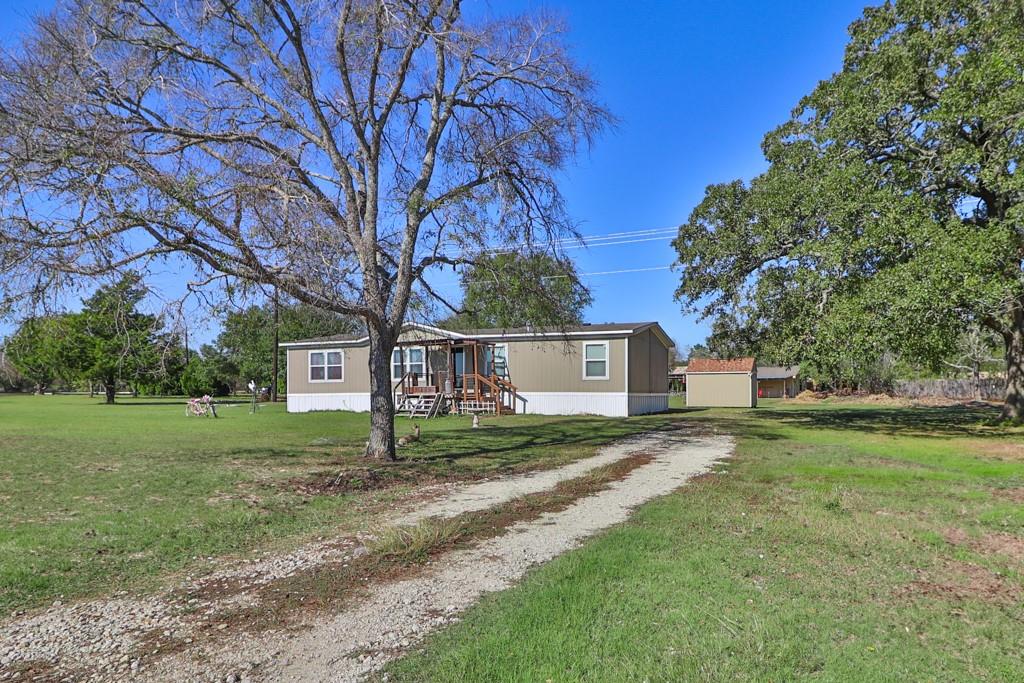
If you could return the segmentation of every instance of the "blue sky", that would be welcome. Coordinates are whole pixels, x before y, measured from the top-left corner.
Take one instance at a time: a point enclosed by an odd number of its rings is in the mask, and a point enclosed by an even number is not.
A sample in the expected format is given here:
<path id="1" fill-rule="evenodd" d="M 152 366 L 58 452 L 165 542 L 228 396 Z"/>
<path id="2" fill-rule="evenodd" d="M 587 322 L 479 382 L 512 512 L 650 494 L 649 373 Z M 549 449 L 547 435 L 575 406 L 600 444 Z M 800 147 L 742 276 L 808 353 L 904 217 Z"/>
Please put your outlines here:
<path id="1" fill-rule="evenodd" d="M 678 226 L 700 200 L 707 184 L 754 176 L 765 168 L 759 145 L 764 133 L 785 120 L 798 99 L 840 67 L 848 24 L 860 15 L 866 0 L 772 0 L 719 0 L 715 2 L 578 0 L 492 0 L 490 8 L 505 11 L 512 3 L 525 9 L 542 8 L 566 15 L 572 30 L 570 38 L 577 56 L 599 81 L 599 96 L 621 123 L 598 140 L 593 150 L 565 172 L 562 189 L 584 236 Z M 673 294 L 679 275 L 663 270 L 586 277 L 596 300 L 586 316 L 592 322 L 656 320 L 683 346 L 703 341 L 709 325 L 683 316 Z M 572 251 L 582 273 L 662 267 L 672 264 L 675 256 L 669 238 Z M 0 41 L 9 44 L 25 26 L 27 16 L 52 4 L 48 1 L 8 2 L 0 4 Z M 10 330 L 0 325 L 0 336 Z"/>

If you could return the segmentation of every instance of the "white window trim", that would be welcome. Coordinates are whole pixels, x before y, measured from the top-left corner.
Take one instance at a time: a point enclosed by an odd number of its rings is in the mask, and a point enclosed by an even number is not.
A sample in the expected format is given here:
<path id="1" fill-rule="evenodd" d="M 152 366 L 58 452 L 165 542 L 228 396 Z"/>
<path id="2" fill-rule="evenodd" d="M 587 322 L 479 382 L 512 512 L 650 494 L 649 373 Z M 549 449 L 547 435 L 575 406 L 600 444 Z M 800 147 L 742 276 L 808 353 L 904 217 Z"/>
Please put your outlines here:
<path id="1" fill-rule="evenodd" d="M 343 349 L 313 349 L 308 351 L 307 358 L 307 381 L 312 384 L 327 383 L 340 383 L 344 382 L 345 372 L 345 353 Z M 330 379 L 327 377 L 328 373 L 327 356 L 330 353 L 336 353 L 340 354 L 341 362 L 340 366 L 342 375 L 340 379 Z M 311 356 L 315 353 L 320 353 L 324 354 L 324 371 L 324 379 L 312 379 L 311 372 L 313 365 L 311 361 Z"/>
<path id="2" fill-rule="evenodd" d="M 392 351 L 390 360 L 391 378 L 392 382 L 397 382 L 409 372 L 409 367 L 410 363 L 408 351 L 413 350 L 420 350 L 422 353 L 422 361 L 416 364 L 423 365 L 423 371 L 420 378 L 426 377 L 427 372 L 427 351 L 425 346 L 406 346 L 401 357 L 402 363 L 402 373 L 400 377 L 394 377 L 394 368 L 396 364 L 394 361 L 394 352 L 402 350 L 396 346 Z"/>
<path id="3" fill-rule="evenodd" d="M 609 341 L 584 341 L 582 349 L 582 381 L 606 381 L 610 379 L 610 345 Z M 604 360 L 605 366 L 605 374 L 602 376 L 587 376 L 587 362 L 586 351 L 588 346 L 603 346 L 605 349 L 605 356 Z"/>

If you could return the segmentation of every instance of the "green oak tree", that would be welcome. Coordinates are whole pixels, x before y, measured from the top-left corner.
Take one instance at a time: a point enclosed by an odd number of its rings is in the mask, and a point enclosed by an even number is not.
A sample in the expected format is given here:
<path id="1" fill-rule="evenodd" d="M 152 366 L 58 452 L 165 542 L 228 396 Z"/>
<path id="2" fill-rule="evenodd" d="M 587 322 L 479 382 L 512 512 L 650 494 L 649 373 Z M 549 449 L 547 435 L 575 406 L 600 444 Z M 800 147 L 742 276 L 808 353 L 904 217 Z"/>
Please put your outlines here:
<path id="1" fill-rule="evenodd" d="M 708 187 L 705 198 L 682 227 L 675 243 L 682 275 L 676 295 L 687 310 L 709 317 L 734 316 L 729 324 L 780 362 L 808 361 L 825 374 L 870 363 L 887 351 L 936 367 L 953 352 L 964 331 L 978 325 L 994 331 L 1003 343 L 1007 374 L 1004 417 L 1020 422 L 1024 415 L 1024 181 L 1019 166 L 1024 145 L 1024 4 L 983 0 L 893 1 L 866 11 L 852 26 L 842 69 L 803 98 L 788 121 L 766 136 L 763 146 L 769 169 L 748 184 L 738 181 Z"/>
<path id="2" fill-rule="evenodd" d="M 532 325 L 556 327 L 582 323 L 584 311 L 593 301 L 589 291 L 580 281 L 573 262 L 567 258 L 544 253 L 521 254 L 517 252 L 492 254 L 482 258 L 473 266 L 463 271 L 460 280 L 463 295 L 460 312 L 439 324 L 454 330 L 480 328 L 505 328 Z"/>

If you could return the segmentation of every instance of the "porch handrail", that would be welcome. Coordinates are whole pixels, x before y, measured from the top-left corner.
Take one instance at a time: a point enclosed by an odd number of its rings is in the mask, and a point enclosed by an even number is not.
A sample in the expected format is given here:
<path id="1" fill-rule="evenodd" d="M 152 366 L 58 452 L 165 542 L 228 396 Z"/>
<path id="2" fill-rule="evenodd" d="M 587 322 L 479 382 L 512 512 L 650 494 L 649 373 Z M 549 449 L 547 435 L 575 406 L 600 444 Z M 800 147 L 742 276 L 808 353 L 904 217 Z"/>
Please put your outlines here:
<path id="1" fill-rule="evenodd" d="M 393 386 L 393 399 L 397 404 L 398 388 L 405 385 L 406 380 L 414 373 L 411 371 L 407 371 Z"/>
<path id="2" fill-rule="evenodd" d="M 518 388 L 513 384 L 507 380 L 499 376 L 495 375 L 492 378 L 494 382 L 503 388 L 514 393 L 518 393 Z"/>
<path id="3" fill-rule="evenodd" d="M 492 379 L 499 388 L 499 399 L 503 400 L 503 393 L 506 393 L 510 396 L 511 400 L 509 404 L 511 408 L 516 409 L 515 403 L 519 398 L 518 387 L 507 380 L 496 375 Z"/>

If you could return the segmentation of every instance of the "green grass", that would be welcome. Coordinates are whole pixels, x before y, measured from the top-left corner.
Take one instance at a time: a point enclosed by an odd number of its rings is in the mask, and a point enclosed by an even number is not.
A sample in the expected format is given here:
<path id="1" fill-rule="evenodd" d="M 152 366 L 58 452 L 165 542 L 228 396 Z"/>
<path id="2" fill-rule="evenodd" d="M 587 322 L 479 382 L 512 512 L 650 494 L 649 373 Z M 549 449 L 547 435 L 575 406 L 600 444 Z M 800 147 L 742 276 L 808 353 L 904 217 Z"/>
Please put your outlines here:
<path id="1" fill-rule="evenodd" d="M 367 415 L 335 412 L 288 415 L 282 405 L 262 405 L 257 415 L 249 414 L 247 404 L 220 407 L 220 419 L 185 418 L 182 401 L 124 399 L 112 407 L 82 396 L 0 396 L 0 613 L 118 589 L 147 589 L 160 585 L 172 573 L 208 569 L 207 558 L 296 545 L 320 534 L 367 528 L 377 512 L 419 480 L 436 478 L 465 477 L 553 466 L 590 454 L 602 442 L 667 422 L 667 418 L 619 419 L 515 416 L 483 420 L 485 428 L 472 431 L 469 419 L 453 417 L 422 422 L 423 440 L 403 452 L 401 464 L 370 467 L 359 455 L 369 427 Z M 309 496 L 299 491 L 297 484 L 328 480 L 344 469 L 348 492 Z M 398 433 L 410 431 L 409 420 L 398 418 Z M 397 481 L 398 486 L 374 486 L 380 478 Z"/>
<path id="2" fill-rule="evenodd" d="M 529 575 L 521 586 L 485 599 L 459 624 L 430 638 L 423 649 L 388 668 L 389 680 L 408 681 L 999 681 L 1024 680 L 1024 564 L 1009 555 L 947 540 L 952 528 L 976 540 L 996 536 L 1024 541 L 1024 506 L 1007 492 L 1024 488 L 1024 439 L 1021 431 L 987 426 L 992 416 L 984 410 L 875 408 L 846 405 L 808 405 L 765 401 L 757 410 L 687 411 L 687 418 L 712 423 L 739 436 L 737 454 L 720 475 L 643 506 L 631 520 Z"/>

